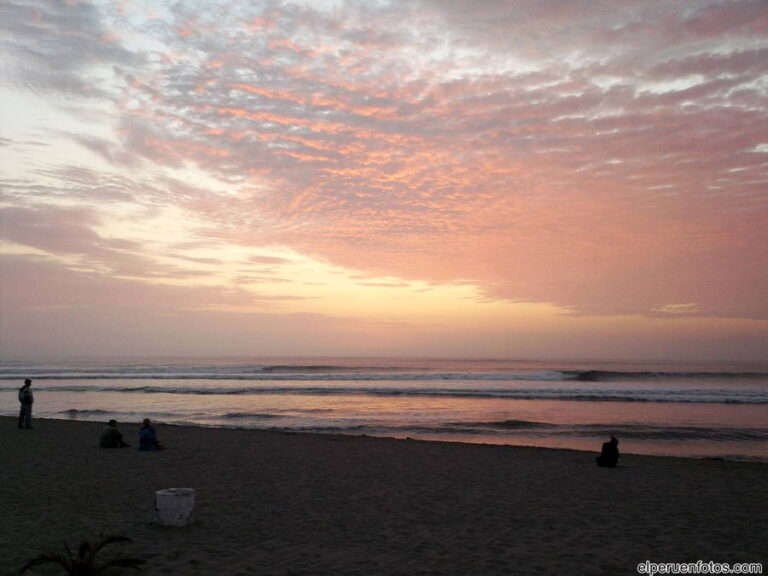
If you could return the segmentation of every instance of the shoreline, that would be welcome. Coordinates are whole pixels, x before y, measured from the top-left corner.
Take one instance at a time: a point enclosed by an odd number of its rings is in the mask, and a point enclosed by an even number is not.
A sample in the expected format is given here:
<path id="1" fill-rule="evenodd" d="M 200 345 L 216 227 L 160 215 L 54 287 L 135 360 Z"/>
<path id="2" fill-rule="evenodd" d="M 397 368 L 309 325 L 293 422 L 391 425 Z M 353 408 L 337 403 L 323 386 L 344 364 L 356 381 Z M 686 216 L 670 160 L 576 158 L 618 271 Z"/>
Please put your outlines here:
<path id="1" fill-rule="evenodd" d="M 572 452 L 582 454 L 589 454 L 595 457 L 599 455 L 599 441 L 595 445 L 595 449 L 585 449 L 565 447 L 542 446 L 499 442 L 473 442 L 456 439 L 448 439 L 440 440 L 433 437 L 425 438 L 360 433 L 328 432 L 320 432 L 309 430 L 295 430 L 288 428 L 256 428 L 185 423 L 159 423 L 169 427 L 235 430 L 283 434 L 287 435 L 328 436 L 332 437 L 391 440 L 414 442 L 442 443 L 472 446 L 488 446 L 553 451 Z M 738 456 L 671 455 L 621 451 L 622 458 L 627 457 L 671 458 L 675 459 L 712 461 L 759 464 L 768 466 L 768 460 L 760 457 Z M 95 421 L 73 420 L 58 418 L 45 418 L 52 420 L 83 422 L 93 423 Z"/>
<path id="2" fill-rule="evenodd" d="M 291 434 L 372 438 L 455 444 L 525 448 L 547 450 L 559 450 L 598 455 L 601 442 L 606 438 L 595 438 L 589 447 L 551 446 L 532 444 L 519 444 L 502 441 L 494 442 L 492 436 L 472 435 L 472 438 L 485 438 L 491 441 L 473 441 L 466 439 L 459 434 L 447 434 L 443 437 L 436 435 L 428 435 L 424 437 L 400 435 L 336 431 L 326 432 L 276 427 L 268 428 L 253 428 L 245 426 L 180 422 L 164 422 L 157 419 L 156 423 L 162 426 L 212 430 L 237 430 L 257 432 L 269 432 L 281 434 Z M 696 454 L 668 454 L 661 452 L 639 452 L 626 449 L 627 440 L 622 447 L 621 452 L 622 456 L 633 457 L 677 458 L 688 460 L 709 460 L 713 461 L 753 463 L 768 465 L 768 456 L 757 456 L 737 454 L 716 455 Z M 103 419 L 80 419 L 45 416 L 35 418 L 36 420 L 99 424 L 104 424 L 111 416 L 107 414 Z M 0 419 L 7 418 L 15 419 L 15 416 L 0 414 Z M 124 421 L 124 425 L 137 424 L 134 422 Z"/>
<path id="3" fill-rule="evenodd" d="M 16 430 L 16 417 L 0 417 L 4 477 L 0 487 L 0 533 L 8 535 L 0 545 L 0 557 L 7 558 L 0 574 L 11 574 L 32 557 L 64 540 L 76 545 L 81 537 L 96 538 L 99 533 L 129 536 L 134 543 L 114 550 L 148 560 L 142 574 L 475 574 L 635 574 L 637 563 L 671 561 L 766 562 L 762 536 L 768 531 L 768 495 L 764 489 L 766 463 L 626 454 L 618 469 L 600 469 L 593 463 L 596 452 L 501 445 L 178 425 L 158 425 L 158 434 L 169 450 L 148 454 L 136 450 L 138 424 L 119 424 L 130 449 L 102 450 L 97 447 L 103 422 L 37 419 L 35 431 Z M 182 528 L 161 527 L 153 521 L 154 492 L 169 487 L 191 487 L 197 491 L 194 523 Z"/>

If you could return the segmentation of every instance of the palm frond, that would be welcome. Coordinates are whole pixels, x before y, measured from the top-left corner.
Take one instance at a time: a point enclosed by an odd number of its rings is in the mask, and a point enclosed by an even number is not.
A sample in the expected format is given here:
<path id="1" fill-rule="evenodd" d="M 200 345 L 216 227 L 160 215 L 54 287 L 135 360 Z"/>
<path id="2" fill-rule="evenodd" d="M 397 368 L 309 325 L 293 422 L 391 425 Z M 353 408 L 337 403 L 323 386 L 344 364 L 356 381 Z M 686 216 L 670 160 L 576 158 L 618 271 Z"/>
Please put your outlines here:
<path id="1" fill-rule="evenodd" d="M 134 569 L 137 570 L 141 570 L 141 568 L 146 562 L 145 560 L 136 558 L 118 558 L 106 562 L 99 567 L 93 574 L 100 574 L 109 569 L 117 567 Z"/>
<path id="2" fill-rule="evenodd" d="M 69 558 L 63 554 L 55 552 L 49 552 L 40 555 L 37 557 L 27 562 L 21 569 L 20 573 L 24 573 L 31 568 L 48 564 L 59 564 L 66 570 L 70 570 L 72 565 L 71 556 Z"/>
<path id="3" fill-rule="evenodd" d="M 132 540 L 130 538 L 123 536 L 118 536 L 114 535 L 104 536 L 102 535 L 100 540 L 95 546 L 93 550 L 93 556 L 97 555 L 101 549 L 108 545 L 118 543 L 132 543 Z"/>
<path id="4" fill-rule="evenodd" d="M 78 549 L 78 557 L 80 562 L 86 564 L 91 560 L 95 554 L 95 551 L 92 551 L 90 542 L 86 541 L 81 542 Z"/>
<path id="5" fill-rule="evenodd" d="M 68 561 L 71 566 L 74 561 L 74 557 L 73 559 L 72 551 L 69 546 L 66 542 L 62 542 L 62 546 L 67 555 Z"/>
<path id="6" fill-rule="evenodd" d="M 77 551 L 77 559 L 73 555 L 72 550 L 66 542 L 62 546 L 63 552 L 54 551 L 46 552 L 31 560 L 21 569 L 20 573 L 24 573 L 31 568 L 48 564 L 59 564 L 69 576 L 90 576 L 102 573 L 112 568 L 129 568 L 139 570 L 146 560 L 129 557 L 119 557 L 106 560 L 101 563 L 97 563 L 96 556 L 106 545 L 118 543 L 132 543 L 131 539 L 124 536 L 102 536 L 94 546 L 86 539 L 79 544 Z"/>

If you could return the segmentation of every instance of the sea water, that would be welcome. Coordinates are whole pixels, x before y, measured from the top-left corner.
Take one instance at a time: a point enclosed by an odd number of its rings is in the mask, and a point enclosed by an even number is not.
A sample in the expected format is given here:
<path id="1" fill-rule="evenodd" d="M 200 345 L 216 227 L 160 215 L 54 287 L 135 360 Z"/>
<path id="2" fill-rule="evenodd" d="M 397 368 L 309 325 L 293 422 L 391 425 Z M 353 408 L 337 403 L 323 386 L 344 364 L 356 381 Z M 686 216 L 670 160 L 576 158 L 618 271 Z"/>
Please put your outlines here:
<path id="1" fill-rule="evenodd" d="M 146 417 L 159 423 L 369 435 L 436 440 L 567 448 L 596 451 L 611 434 L 619 438 L 624 453 L 710 457 L 768 461 L 768 365 L 540 361 L 343 358 L 194 358 L 130 359 L 0 360 L 0 415 L 18 414 L 16 393 L 24 378 L 33 378 L 36 418 L 137 422 Z"/>

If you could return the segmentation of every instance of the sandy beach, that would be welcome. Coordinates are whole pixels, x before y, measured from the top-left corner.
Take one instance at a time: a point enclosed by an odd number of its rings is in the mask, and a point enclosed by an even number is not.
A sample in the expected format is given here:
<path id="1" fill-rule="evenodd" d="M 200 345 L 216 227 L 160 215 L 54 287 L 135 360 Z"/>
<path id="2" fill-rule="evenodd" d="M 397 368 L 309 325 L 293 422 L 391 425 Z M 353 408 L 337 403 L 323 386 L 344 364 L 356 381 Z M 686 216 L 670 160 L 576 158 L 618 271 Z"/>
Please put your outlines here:
<path id="1" fill-rule="evenodd" d="M 138 424 L 119 425 L 131 448 L 110 450 L 98 449 L 98 438 L 104 424 L 37 419 L 34 431 L 17 430 L 15 418 L 3 417 L 0 439 L 0 553 L 3 574 L 14 574 L 30 558 L 65 541 L 76 545 L 80 539 L 112 534 L 131 537 L 134 544 L 114 546 L 111 551 L 146 559 L 143 574 L 211 575 L 538 574 L 632 575 L 640 562 L 766 562 L 765 538 L 768 533 L 768 468 L 765 464 L 624 455 L 620 469 L 596 468 L 593 453 L 363 437 L 160 426 L 157 433 L 169 449 L 151 454 L 136 450 Z M 154 494 L 158 489 L 187 486 L 196 490 L 195 520 L 190 526 L 176 528 L 161 526 L 154 521 Z M 57 574 L 40 568 L 30 574 Z"/>

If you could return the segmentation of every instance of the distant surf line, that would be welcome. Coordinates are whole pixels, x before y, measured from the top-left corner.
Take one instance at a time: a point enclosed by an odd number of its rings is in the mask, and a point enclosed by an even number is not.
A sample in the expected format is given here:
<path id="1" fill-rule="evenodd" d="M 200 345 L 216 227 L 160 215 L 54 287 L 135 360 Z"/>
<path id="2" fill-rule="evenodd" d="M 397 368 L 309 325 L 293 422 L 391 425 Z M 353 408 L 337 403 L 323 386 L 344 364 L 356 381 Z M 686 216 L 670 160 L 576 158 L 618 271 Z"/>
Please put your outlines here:
<path id="1" fill-rule="evenodd" d="M 763 380 L 768 382 L 768 373 L 762 372 L 653 371 L 553 370 L 524 372 L 474 371 L 439 372 L 426 369 L 375 368 L 319 366 L 297 366 L 255 367 L 245 370 L 233 367 L 224 369 L 217 367 L 159 369 L 155 367 L 143 369 L 132 368 L 60 370 L 40 368 L 18 369 L 0 369 L 0 380 L 15 380 L 28 377 L 43 380 L 191 380 L 320 381 L 348 381 L 352 380 L 369 381 L 388 381 L 421 380 L 428 381 L 459 380 L 519 381 L 524 380 L 548 382 L 564 381 L 603 382 L 713 379 L 744 380 Z"/>
<path id="2" fill-rule="evenodd" d="M 535 387 L 515 388 L 380 387 L 339 385 L 321 386 L 278 386 L 260 385 L 240 387 L 220 386 L 103 386 L 73 385 L 49 386 L 43 384 L 37 386 L 36 390 L 53 393 L 67 392 L 86 393 L 159 394 L 197 396 L 261 396 L 265 395 L 304 396 L 350 396 L 479 399 L 485 398 L 502 399 L 601 402 L 697 403 L 718 404 L 768 404 L 768 390 L 743 389 L 677 388 L 652 387 L 634 388 L 619 387 L 583 388 L 566 387 L 562 388 Z M 0 390 L 10 391 L 16 388 L 0 387 Z"/>

